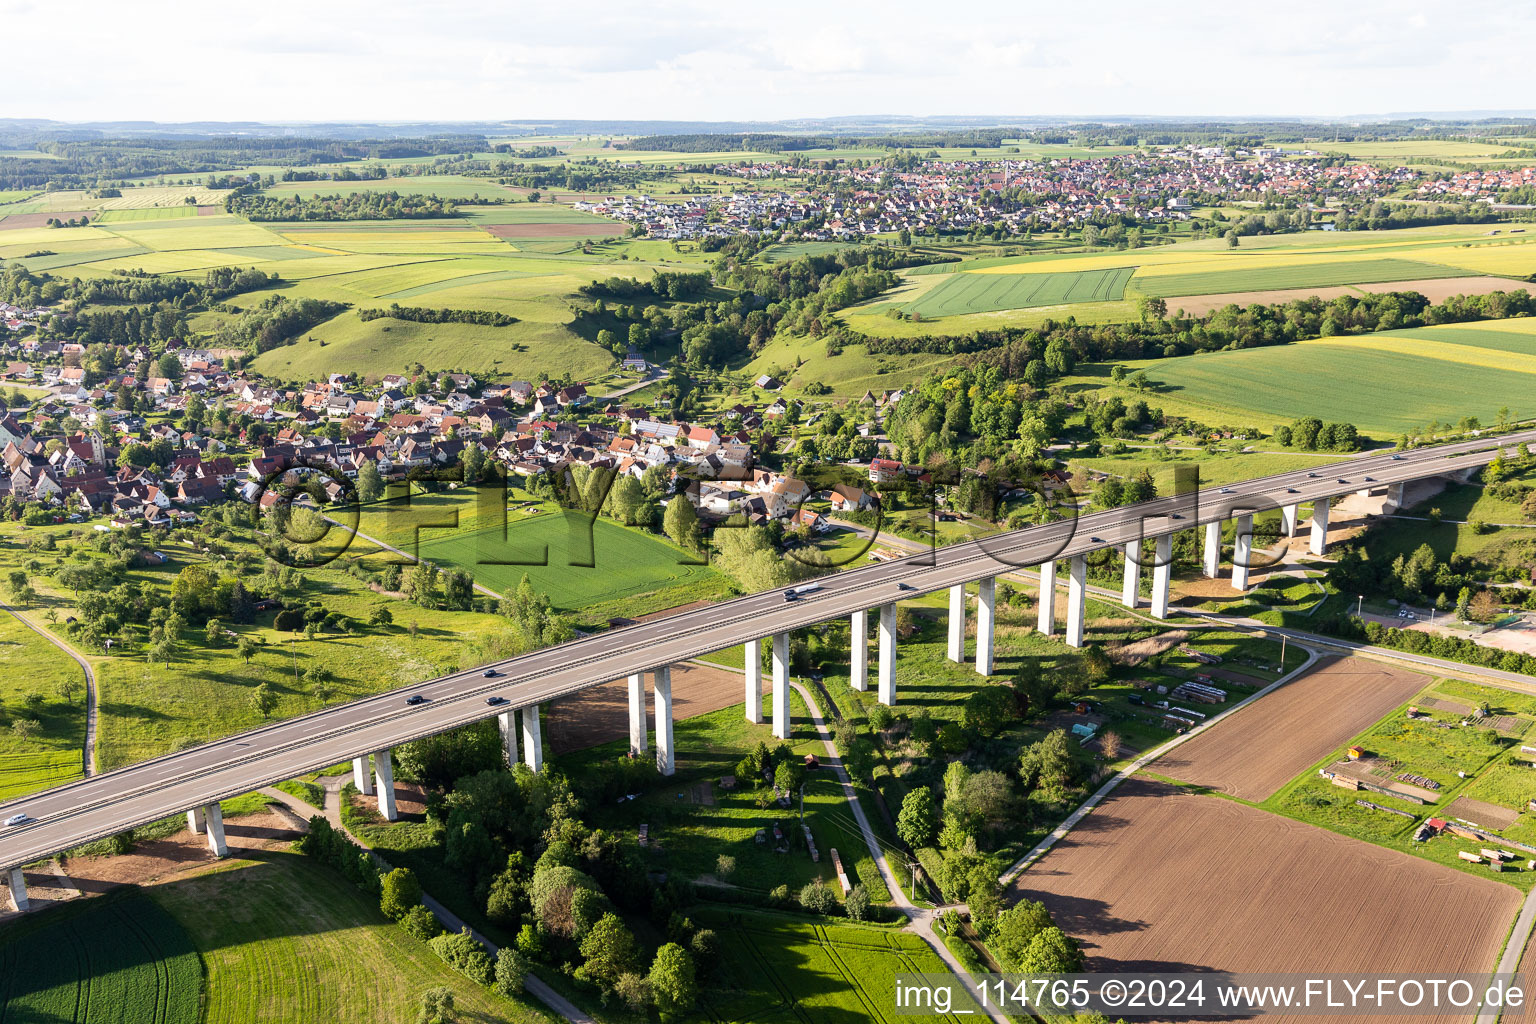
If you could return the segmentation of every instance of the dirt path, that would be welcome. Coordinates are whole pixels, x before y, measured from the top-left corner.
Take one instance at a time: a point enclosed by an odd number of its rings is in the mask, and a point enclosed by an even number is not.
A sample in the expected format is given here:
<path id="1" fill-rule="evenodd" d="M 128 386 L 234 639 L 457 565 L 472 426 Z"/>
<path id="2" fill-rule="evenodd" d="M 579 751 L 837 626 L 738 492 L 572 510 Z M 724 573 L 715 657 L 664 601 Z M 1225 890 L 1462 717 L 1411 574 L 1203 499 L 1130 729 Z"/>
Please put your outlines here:
<path id="1" fill-rule="evenodd" d="M 83 672 L 85 681 L 85 700 L 86 718 L 83 751 L 83 774 L 88 777 L 96 774 L 95 753 L 97 722 L 97 688 L 93 668 L 85 657 L 64 641 L 33 622 L 13 607 L 0 602 L 0 606 L 25 626 L 66 654 L 79 665 Z"/>

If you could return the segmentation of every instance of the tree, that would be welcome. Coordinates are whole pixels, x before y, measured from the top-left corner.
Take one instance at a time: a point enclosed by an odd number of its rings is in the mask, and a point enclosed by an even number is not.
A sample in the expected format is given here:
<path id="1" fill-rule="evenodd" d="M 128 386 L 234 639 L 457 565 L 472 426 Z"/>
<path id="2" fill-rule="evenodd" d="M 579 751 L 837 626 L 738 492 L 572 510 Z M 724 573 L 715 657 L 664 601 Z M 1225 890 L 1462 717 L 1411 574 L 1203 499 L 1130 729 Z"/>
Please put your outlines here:
<path id="1" fill-rule="evenodd" d="M 454 998 L 452 990 L 444 985 L 427 990 L 422 995 L 416 1024 L 450 1024 L 454 1019 Z"/>
<path id="2" fill-rule="evenodd" d="M 585 961 L 576 971 L 576 977 L 595 983 L 605 991 L 612 991 L 623 974 L 633 972 L 639 965 L 637 946 L 633 935 L 616 914 L 608 913 L 598 920 L 582 940 L 579 949 Z"/>
<path id="3" fill-rule="evenodd" d="M 381 604 L 376 606 L 371 610 L 368 621 L 369 625 L 375 627 L 382 627 L 390 625 L 393 621 L 393 616 L 387 606 Z"/>
<path id="4" fill-rule="evenodd" d="M 511 997 L 522 994 L 524 990 L 524 978 L 529 973 L 530 965 L 526 957 L 511 945 L 500 949 L 496 959 L 494 988 L 500 994 Z"/>
<path id="5" fill-rule="evenodd" d="M 379 500 L 385 494 L 385 484 L 376 464 L 371 460 L 365 462 L 358 472 L 357 483 L 357 495 L 360 502 L 367 503 Z"/>
<path id="6" fill-rule="evenodd" d="M 258 646 L 252 638 L 244 636 L 240 636 L 236 643 L 236 653 L 246 665 L 249 665 L 251 659 L 257 652 Z"/>
<path id="7" fill-rule="evenodd" d="M 1036 935 L 1051 925 L 1049 914 L 1042 903 L 1024 899 L 998 914 L 991 933 L 987 939 L 987 947 L 998 959 L 1004 970 L 1008 972 L 1018 972 Z"/>
<path id="8" fill-rule="evenodd" d="M 932 844 L 939 825 L 939 811 L 932 792 L 927 786 L 908 791 L 904 798 L 897 820 L 897 831 L 900 838 L 914 849 Z"/>
<path id="9" fill-rule="evenodd" d="M 1474 621 L 1484 623 L 1491 622 L 1498 616 L 1501 606 L 1499 600 L 1491 590 L 1481 590 L 1471 600 L 1469 607 L 1469 617 Z"/>
<path id="10" fill-rule="evenodd" d="M 412 908 L 421 904 L 422 889 L 413 871 L 408 868 L 397 868 L 383 875 L 381 882 L 380 909 L 388 917 L 397 921 L 402 919 Z"/>
<path id="11" fill-rule="evenodd" d="M 1083 968 L 1084 958 L 1081 948 L 1077 942 L 1068 936 L 1058 927 L 1052 925 L 1041 930 L 1032 938 L 1020 961 L 1017 969 L 1020 973 L 1035 974 L 1063 974 L 1079 972 Z"/>
<path id="12" fill-rule="evenodd" d="M 699 543 L 699 530 L 696 511 L 686 495 L 679 494 L 673 497 L 667 504 L 663 523 L 666 534 L 677 544 L 685 549 L 696 550 Z"/>
<path id="13" fill-rule="evenodd" d="M 853 886 L 845 900 L 845 909 L 849 918 L 854 921 L 863 921 L 869 912 L 870 898 L 867 890 L 862 882 Z"/>
<path id="14" fill-rule="evenodd" d="M 210 648 L 217 648 L 223 646 L 224 636 L 224 630 L 219 618 L 210 618 L 207 623 L 205 631 L 205 645 Z"/>
<path id="15" fill-rule="evenodd" d="M 678 943 L 669 943 L 658 949 L 649 974 L 649 983 L 655 1004 L 663 1020 L 676 1019 L 693 1009 L 698 997 L 698 989 L 695 966 L 688 952 Z"/>
<path id="16" fill-rule="evenodd" d="M 263 682 L 256 687 L 251 696 L 252 705 L 264 720 L 270 718 L 272 711 L 277 707 L 278 697 L 267 683 Z"/>
<path id="17" fill-rule="evenodd" d="M 56 686 L 56 693 L 68 703 L 73 704 L 75 696 L 81 691 L 82 685 L 80 681 L 71 674 L 66 674 L 60 678 Z"/>

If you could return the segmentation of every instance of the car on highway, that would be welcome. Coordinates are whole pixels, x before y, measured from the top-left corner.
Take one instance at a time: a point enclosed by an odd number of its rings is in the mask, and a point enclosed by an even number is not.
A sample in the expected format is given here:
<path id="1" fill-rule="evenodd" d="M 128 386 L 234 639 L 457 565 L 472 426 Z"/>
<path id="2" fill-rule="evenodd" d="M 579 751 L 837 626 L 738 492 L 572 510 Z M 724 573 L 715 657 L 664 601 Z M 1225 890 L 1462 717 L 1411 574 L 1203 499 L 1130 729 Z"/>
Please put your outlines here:
<path id="1" fill-rule="evenodd" d="M 916 588 L 909 584 L 904 582 L 897 582 L 897 589 L 904 591 L 914 591 Z"/>
<path id="2" fill-rule="evenodd" d="M 502 696 L 498 695 L 487 697 L 485 703 L 489 706 L 497 706 L 509 703 L 508 699 Z"/>
<path id="3" fill-rule="evenodd" d="M 482 676 L 485 678 L 497 678 L 500 674 L 497 670 L 489 668 L 483 671 Z"/>
<path id="4" fill-rule="evenodd" d="M 1315 472 L 1309 472 L 1308 475 L 1309 478 L 1318 478 L 1319 474 Z"/>
<path id="5" fill-rule="evenodd" d="M 23 813 L 18 813 L 7 818 L 4 823 L 6 827 L 13 827 L 18 826 L 32 820 L 29 814 Z"/>
<path id="6" fill-rule="evenodd" d="M 1403 456 L 1399 454 L 1394 454 L 1390 457 L 1395 461 L 1403 461 Z"/>
<path id="7" fill-rule="evenodd" d="M 406 699 L 405 704 L 413 706 L 418 705 L 426 702 L 427 698 L 420 694 L 414 694 Z"/>

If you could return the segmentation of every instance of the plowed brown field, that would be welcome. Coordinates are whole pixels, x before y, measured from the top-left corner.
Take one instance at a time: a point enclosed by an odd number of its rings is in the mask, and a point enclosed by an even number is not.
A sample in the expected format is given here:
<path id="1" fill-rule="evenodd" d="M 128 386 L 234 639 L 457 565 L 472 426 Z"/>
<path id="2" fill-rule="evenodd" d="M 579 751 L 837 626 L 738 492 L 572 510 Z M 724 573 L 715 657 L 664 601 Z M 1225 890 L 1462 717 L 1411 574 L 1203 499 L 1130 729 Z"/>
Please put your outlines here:
<path id="1" fill-rule="evenodd" d="M 1263 801 L 1277 791 L 1283 784 L 1429 684 L 1428 677 L 1357 657 L 1322 660 L 1313 670 L 1240 711 L 1154 762 L 1149 769 L 1157 774 L 1211 788 L 1253 802 Z"/>
<path id="2" fill-rule="evenodd" d="M 1188 793 L 1152 780 L 1129 780 L 1015 882 L 1009 895 L 1043 901 L 1060 927 L 1084 943 L 1091 972 L 1359 972 L 1413 974 L 1490 971 L 1523 897 L 1514 887 L 1352 839 L 1227 800 Z M 1465 1013 L 1417 1020 L 1465 1021 Z M 1368 1013 L 1350 1020 L 1375 1020 Z"/>
<path id="3" fill-rule="evenodd" d="M 626 679 L 590 688 L 547 709 L 543 719 L 543 730 L 550 749 L 555 754 L 582 749 L 628 736 L 628 692 Z M 744 702 L 744 675 L 717 667 L 695 664 L 672 665 L 672 687 L 675 722 Z M 645 678 L 647 724 L 654 729 L 653 680 L 648 672 Z"/>

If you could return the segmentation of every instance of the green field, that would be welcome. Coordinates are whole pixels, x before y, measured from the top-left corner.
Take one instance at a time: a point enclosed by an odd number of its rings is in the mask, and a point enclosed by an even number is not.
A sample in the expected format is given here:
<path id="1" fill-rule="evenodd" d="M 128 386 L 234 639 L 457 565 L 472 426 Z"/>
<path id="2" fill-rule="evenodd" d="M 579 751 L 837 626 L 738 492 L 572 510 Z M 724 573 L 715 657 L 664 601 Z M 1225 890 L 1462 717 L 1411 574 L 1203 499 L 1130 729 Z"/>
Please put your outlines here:
<path id="1" fill-rule="evenodd" d="M 366 1021 L 370 1024 L 412 1024 L 422 991 L 440 985 L 453 989 L 461 1020 L 515 1023 L 554 1020 L 531 1002 L 502 998 L 452 970 L 425 945 L 383 917 L 375 903 L 338 874 L 295 853 L 271 852 L 256 860 L 230 860 L 206 873 L 155 888 L 152 895 L 185 929 L 207 968 L 204 1015 L 197 1017 L 195 1001 L 189 1024 L 250 1024 L 256 1022 Z"/>
<path id="2" fill-rule="evenodd" d="M 1389 436 L 1427 425 L 1430 421 L 1455 422 L 1470 414 L 1491 423 L 1502 406 L 1527 416 L 1535 412 L 1530 397 L 1536 384 L 1536 319 L 1516 319 L 1489 324 L 1428 327 L 1349 338 L 1329 338 L 1286 345 L 1202 354 L 1127 364 L 1148 374 L 1155 386 L 1146 400 L 1170 413 L 1190 416 L 1200 422 L 1256 426 L 1263 430 L 1306 416 L 1347 421 L 1376 436 Z"/>
<path id="3" fill-rule="evenodd" d="M 184 925 L 141 891 L 123 890 L 102 897 L 85 900 L 0 930 L 0 1024 L 201 1024 L 200 997 L 203 980 L 200 958 Z"/>
<path id="4" fill-rule="evenodd" d="M 1323 262 L 1285 266 L 1235 267 L 1229 270 L 1204 270 L 1187 274 L 1168 274 L 1135 278 L 1131 283 L 1132 289 L 1145 294 L 1163 297 L 1317 287 L 1331 287 L 1341 285 L 1443 278 L 1469 274 L 1467 270 L 1411 260 L 1386 258 Z"/>
<path id="5" fill-rule="evenodd" d="M 848 924 L 827 924 L 759 911 L 699 908 L 691 913 L 700 924 L 715 929 L 722 940 L 722 982 L 706 989 L 700 1010 L 691 1021 L 751 1021 L 755 1024 L 789 1024 L 793 1022 L 875 1022 L 893 1024 L 900 1021 L 957 1022 L 968 1018 L 953 1014 L 927 1016 L 907 1010 L 898 1015 L 894 1003 L 894 978 L 899 973 L 949 974 L 947 964 L 917 936 L 889 929 Z"/>
<path id="6" fill-rule="evenodd" d="M 946 276 L 918 298 L 902 307 L 906 312 L 928 317 L 936 317 L 1082 302 L 1101 302 L 1122 299 L 1126 284 L 1134 272 L 1134 267 L 1105 270 L 1035 274 L 983 275 L 963 273 Z"/>
<path id="7" fill-rule="evenodd" d="M 810 255 L 826 255 L 850 248 L 858 247 L 858 243 L 827 241 L 803 241 L 780 243 L 769 246 L 758 253 L 757 259 L 762 263 L 769 264 L 791 260 Z"/>
<path id="8" fill-rule="evenodd" d="M 12 613 L 0 611 L 0 718 L 0 800 L 71 781 L 81 776 L 85 721 L 83 672 L 69 657 L 17 620 Z M 41 728 L 36 736 L 24 736 L 14 728 L 15 721 L 36 720 Z M 74 681 L 78 690 L 68 702 L 59 694 L 60 681 Z M 31 695 L 42 698 L 34 712 L 26 699 Z"/>
<path id="9" fill-rule="evenodd" d="M 413 496 L 409 507 L 370 508 L 363 516 L 360 531 L 443 567 L 467 570 L 484 586 L 503 595 L 515 589 L 524 575 L 560 609 L 589 617 L 609 608 L 608 614 L 634 614 L 721 593 L 728 584 L 724 576 L 664 539 L 599 518 L 589 524 L 584 517 L 546 509 L 531 517 L 510 510 L 504 535 L 500 523 L 479 521 L 470 495 L 442 494 Z M 424 524 L 451 522 L 457 514 L 460 525 L 452 529 L 432 528 Z"/>

